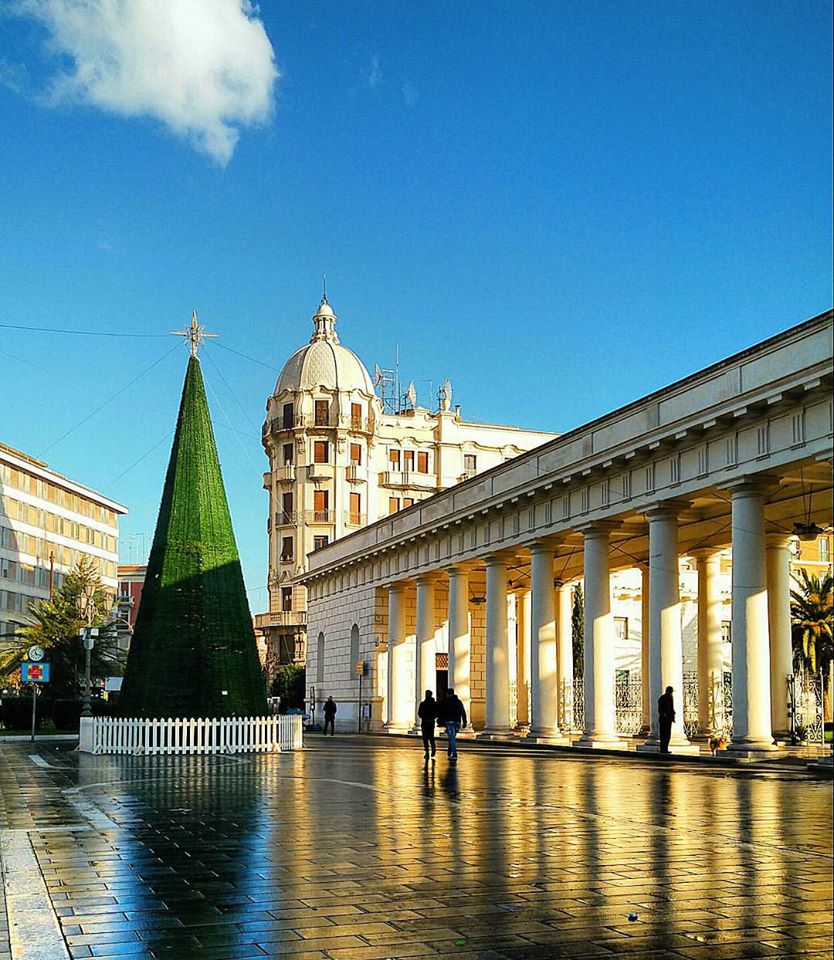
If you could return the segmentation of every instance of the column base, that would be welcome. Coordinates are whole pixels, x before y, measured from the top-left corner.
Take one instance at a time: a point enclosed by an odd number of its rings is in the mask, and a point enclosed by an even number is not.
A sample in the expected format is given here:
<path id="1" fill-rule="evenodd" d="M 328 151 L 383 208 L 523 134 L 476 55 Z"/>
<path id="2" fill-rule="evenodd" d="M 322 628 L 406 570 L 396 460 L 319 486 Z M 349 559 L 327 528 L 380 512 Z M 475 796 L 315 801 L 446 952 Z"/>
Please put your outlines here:
<path id="1" fill-rule="evenodd" d="M 516 735 L 512 729 L 508 727 L 494 727 L 485 729 L 477 735 L 477 739 L 492 741 L 512 741 L 518 739 Z"/>
<path id="2" fill-rule="evenodd" d="M 611 736 L 590 734 L 589 736 L 583 735 L 579 740 L 572 743 L 572 746 L 587 749 L 596 749 L 627 750 L 629 745 L 616 735 Z"/>
<path id="3" fill-rule="evenodd" d="M 717 750 L 714 756 L 743 759 L 758 759 L 779 751 L 779 747 L 771 741 L 762 739 L 763 740 L 733 741 L 723 750 Z"/>
<path id="4" fill-rule="evenodd" d="M 533 727 L 524 738 L 524 743 L 552 743 L 558 746 L 567 746 L 571 742 L 570 737 L 566 736 L 558 727 L 555 730 L 542 727 L 537 728 Z"/>
<path id="5" fill-rule="evenodd" d="M 398 734 L 396 735 L 410 734 L 414 732 L 407 721 L 403 723 L 386 723 L 383 727 L 383 732 L 390 734 Z"/>

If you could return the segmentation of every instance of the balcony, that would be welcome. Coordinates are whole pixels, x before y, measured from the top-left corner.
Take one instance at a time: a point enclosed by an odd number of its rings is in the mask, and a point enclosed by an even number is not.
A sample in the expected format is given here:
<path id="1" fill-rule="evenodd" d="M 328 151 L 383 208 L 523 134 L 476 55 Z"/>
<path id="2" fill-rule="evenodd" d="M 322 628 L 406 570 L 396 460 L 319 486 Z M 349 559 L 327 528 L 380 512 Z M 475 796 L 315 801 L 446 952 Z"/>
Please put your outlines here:
<path id="1" fill-rule="evenodd" d="M 436 490 L 437 486 L 436 477 L 431 474 L 419 473 L 415 471 L 394 471 L 390 470 L 379 473 L 379 483 L 383 486 L 399 489 Z"/>
<path id="2" fill-rule="evenodd" d="M 477 471 L 474 469 L 465 470 L 465 471 L 457 477 L 457 482 L 460 483 L 473 478 L 477 475 Z"/>
<path id="3" fill-rule="evenodd" d="M 293 482 L 295 479 L 295 464 L 286 464 L 276 467 L 274 471 L 273 471 L 276 482 Z"/>
<path id="4" fill-rule="evenodd" d="M 359 417 L 351 417 L 346 420 L 349 431 L 356 433 L 361 433 L 372 434 L 374 427 L 374 421 L 367 418 Z"/>
<path id="5" fill-rule="evenodd" d="M 308 478 L 312 480 L 324 480 L 333 478 L 333 466 L 329 463 L 310 463 L 307 469 Z"/>
<path id="6" fill-rule="evenodd" d="M 310 510 L 304 511 L 304 519 L 309 524 L 331 524 L 335 523 L 335 510 L 325 509 L 327 510 Z"/>
<path id="7" fill-rule="evenodd" d="M 263 489 L 267 490 L 267 491 L 271 489 L 271 473 L 266 471 L 263 475 L 263 479 L 262 481 L 263 485 Z"/>
<path id="8" fill-rule="evenodd" d="M 355 483 L 361 483 L 365 482 L 365 477 L 362 475 L 363 471 L 361 465 L 357 464 L 350 464 L 346 469 L 346 478 L 348 482 Z"/>
<path id="9" fill-rule="evenodd" d="M 306 611 L 276 611 L 278 612 L 263 613 L 255 615 L 254 620 L 254 625 L 256 629 L 263 629 L 271 627 L 296 627 L 305 626 L 307 622 L 307 615 Z"/>
<path id="10" fill-rule="evenodd" d="M 349 512 L 344 514 L 344 522 L 346 526 L 352 526 L 356 527 L 365 526 L 367 523 L 367 515 L 364 513 L 359 513 Z"/>

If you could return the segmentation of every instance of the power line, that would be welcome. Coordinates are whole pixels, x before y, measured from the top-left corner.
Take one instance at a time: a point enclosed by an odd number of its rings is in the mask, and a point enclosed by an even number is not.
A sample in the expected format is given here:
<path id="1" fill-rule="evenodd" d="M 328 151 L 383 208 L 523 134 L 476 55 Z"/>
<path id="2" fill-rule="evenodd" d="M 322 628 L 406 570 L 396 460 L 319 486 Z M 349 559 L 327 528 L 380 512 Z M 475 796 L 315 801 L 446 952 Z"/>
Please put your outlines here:
<path id="1" fill-rule="evenodd" d="M 127 338 L 157 338 L 169 336 L 166 334 L 152 334 L 130 333 L 103 331 L 80 330 L 45 327 L 39 327 L 28 325 L 18 324 L 0 323 L 0 328 L 73 335 L 110 337 Z"/>
<path id="2" fill-rule="evenodd" d="M 65 439 L 79 427 L 90 419 L 102 409 L 123 393 L 181 346 L 178 341 L 171 349 L 167 351 L 148 367 L 130 381 L 75 424 L 66 432 L 47 447 L 45 449 L 45 453 L 49 451 Z"/>
<path id="3" fill-rule="evenodd" d="M 174 431 L 170 429 L 161 439 L 157 441 L 149 448 L 143 454 L 112 481 L 113 485 L 129 473 L 166 440 L 171 436 Z"/>
<path id="4" fill-rule="evenodd" d="M 251 357 L 225 344 L 217 342 L 213 345 L 221 348 L 268 369 L 275 373 L 279 372 L 277 368 L 271 365 L 253 357 Z"/>

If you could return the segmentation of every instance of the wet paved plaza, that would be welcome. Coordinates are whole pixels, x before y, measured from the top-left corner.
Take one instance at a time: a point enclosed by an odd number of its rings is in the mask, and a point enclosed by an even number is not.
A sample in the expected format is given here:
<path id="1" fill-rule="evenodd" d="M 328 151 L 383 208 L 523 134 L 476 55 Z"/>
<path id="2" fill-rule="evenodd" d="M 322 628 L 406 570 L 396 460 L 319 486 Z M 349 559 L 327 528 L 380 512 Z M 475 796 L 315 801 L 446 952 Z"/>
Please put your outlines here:
<path id="1" fill-rule="evenodd" d="M 649 759 L 523 754 L 508 749 L 465 744 L 456 767 L 441 756 L 427 767 L 416 744 L 349 737 L 310 740 L 304 753 L 239 757 L 95 758 L 46 743 L 0 745 L 0 824 L 10 921 L 23 924 L 10 954 L 0 939 L 0 958 L 104 957 L 125 960 L 219 960 L 284 955 L 301 960 L 375 960 L 446 956 L 495 960 L 573 957 L 691 958 L 832 957 L 832 784 L 797 772 L 690 768 Z M 37 947 L 26 923 L 49 934 Z"/>

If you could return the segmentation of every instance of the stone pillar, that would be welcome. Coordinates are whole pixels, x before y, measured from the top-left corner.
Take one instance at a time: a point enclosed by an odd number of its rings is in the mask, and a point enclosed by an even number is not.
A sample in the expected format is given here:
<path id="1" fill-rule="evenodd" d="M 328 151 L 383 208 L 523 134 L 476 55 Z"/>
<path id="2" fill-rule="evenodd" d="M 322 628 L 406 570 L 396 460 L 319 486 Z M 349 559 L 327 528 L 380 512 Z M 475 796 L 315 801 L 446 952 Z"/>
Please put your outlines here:
<path id="1" fill-rule="evenodd" d="M 650 648 L 649 639 L 650 617 L 650 594 L 649 571 L 648 566 L 641 566 L 641 667 L 642 689 L 642 724 L 641 735 L 649 738 L 651 731 L 652 700 L 650 685 Z"/>
<path id="2" fill-rule="evenodd" d="M 532 709 L 529 737 L 535 740 L 547 740 L 559 737 L 556 632 L 554 605 L 553 546 L 547 543 L 536 543 L 531 546 L 531 687 Z"/>
<path id="3" fill-rule="evenodd" d="M 682 640 L 678 538 L 678 515 L 683 505 L 674 502 L 661 504 L 646 511 L 649 524 L 649 676 L 648 693 L 651 711 L 651 731 L 646 746 L 650 749 L 657 749 L 659 742 L 658 710 L 657 701 L 668 685 L 673 687 L 676 717 L 672 727 L 670 746 L 680 751 L 690 746 L 684 731 L 683 647 Z"/>
<path id="4" fill-rule="evenodd" d="M 719 582 L 720 570 L 720 555 L 713 550 L 700 550 L 693 553 L 697 563 L 698 587 L 697 640 L 698 704 L 698 729 L 700 735 L 707 738 L 715 736 L 723 725 L 724 708 L 723 701 L 723 664 L 722 605 Z"/>
<path id="5" fill-rule="evenodd" d="M 531 622 L 531 590 L 517 591 L 516 598 L 517 649 L 517 728 L 527 728 L 530 722 L 529 709 L 530 680 Z"/>
<path id="6" fill-rule="evenodd" d="M 770 656 L 764 522 L 765 486 L 760 482 L 749 478 L 729 486 L 732 497 L 732 663 L 733 685 L 733 734 L 728 750 L 738 753 L 755 753 L 774 749 L 771 722 L 771 695 Z"/>
<path id="7" fill-rule="evenodd" d="M 774 738 L 787 741 L 790 737 L 790 720 L 789 716 L 787 678 L 793 673 L 793 659 L 791 629 L 790 596 L 791 583 L 790 570 L 791 557 L 790 550 L 791 538 L 782 534 L 769 534 L 766 538 L 766 555 L 771 684 L 771 724 Z"/>
<path id="8" fill-rule="evenodd" d="M 468 717 L 471 711 L 470 652 L 469 598 L 469 578 L 467 570 L 462 567 L 452 567 L 449 571 L 448 625 L 449 635 L 448 645 L 449 653 L 448 686 L 453 688 L 463 704 Z"/>
<path id="9" fill-rule="evenodd" d="M 560 714 L 564 694 L 570 697 L 570 702 L 573 703 L 573 636 L 572 631 L 573 589 L 571 584 L 559 582 L 556 592 L 556 623 L 557 703 L 559 707 L 559 725 L 564 737 L 570 732 L 570 723 Z"/>
<path id="10" fill-rule="evenodd" d="M 437 695 L 436 686 L 435 631 L 436 625 L 435 602 L 435 576 L 430 573 L 416 577 L 416 635 L 415 672 L 415 713 L 414 717 L 415 729 L 419 729 L 420 722 L 416 712 L 427 688 Z"/>
<path id="11" fill-rule="evenodd" d="M 485 706 L 486 710 L 484 736 L 504 738 L 510 735 L 509 717 L 510 713 L 509 668 L 509 647 L 507 623 L 507 560 L 501 556 L 491 556 L 486 558 L 486 638 L 485 675 L 486 687 Z"/>
<path id="12" fill-rule="evenodd" d="M 584 641 L 584 688 L 585 710 L 583 735 L 576 745 L 587 747 L 624 747 L 616 733 L 615 714 L 615 688 L 614 635 L 610 596 L 609 553 L 610 525 L 601 523 L 591 525 L 583 529 L 584 541 L 585 624 Z"/>
<path id="13" fill-rule="evenodd" d="M 392 733 L 406 733 L 411 725 L 411 691 L 406 689 L 407 657 L 405 603 L 405 583 L 394 583 L 388 587 L 388 684 L 387 695 L 388 701 L 386 731 Z"/>

